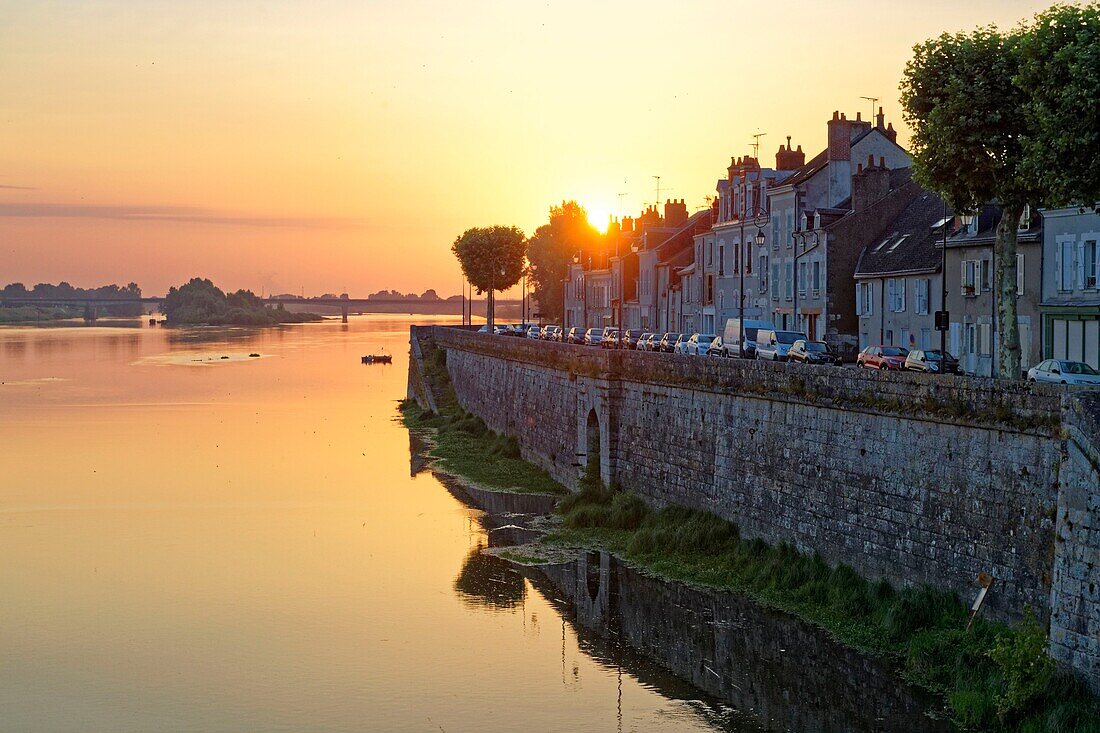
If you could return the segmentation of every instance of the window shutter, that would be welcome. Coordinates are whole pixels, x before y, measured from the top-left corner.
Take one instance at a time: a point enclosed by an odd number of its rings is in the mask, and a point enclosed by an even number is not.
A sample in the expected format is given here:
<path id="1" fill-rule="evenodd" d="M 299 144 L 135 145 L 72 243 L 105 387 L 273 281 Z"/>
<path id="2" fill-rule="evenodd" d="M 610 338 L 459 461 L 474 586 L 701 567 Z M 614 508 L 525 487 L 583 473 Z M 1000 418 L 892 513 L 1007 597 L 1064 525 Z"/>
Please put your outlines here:
<path id="1" fill-rule="evenodd" d="M 1075 275 L 1074 289 L 1083 289 L 1085 281 L 1084 272 L 1084 241 L 1077 242 L 1076 251 L 1075 265 L 1074 269 Z"/>
<path id="2" fill-rule="evenodd" d="M 970 263 L 966 260 L 962 260 L 960 269 L 961 275 L 961 288 L 964 292 L 967 284 L 967 271 Z"/>
<path id="3" fill-rule="evenodd" d="M 1024 253 L 1017 253 L 1016 258 L 1016 279 L 1017 295 L 1023 295 L 1024 291 Z"/>
<path id="4" fill-rule="evenodd" d="M 858 316 L 862 315 L 862 309 L 863 291 L 865 284 L 861 282 L 857 282 L 856 293 L 857 300 L 856 305 L 856 315 Z"/>
<path id="5" fill-rule="evenodd" d="M 874 291 L 875 293 L 874 281 L 867 283 L 866 290 L 868 298 L 867 302 L 866 315 L 873 315 L 874 311 Z"/>
<path id="6" fill-rule="evenodd" d="M 887 280 L 887 304 L 891 311 L 895 311 L 895 279 L 891 278 Z"/>
<path id="7" fill-rule="evenodd" d="M 1062 281 L 1062 273 L 1061 258 L 1062 254 L 1061 249 L 1062 249 L 1061 244 L 1057 244 L 1054 249 L 1055 259 L 1055 270 L 1056 288 L 1060 290 L 1064 289 Z"/>
<path id="8" fill-rule="evenodd" d="M 904 313 L 906 309 L 906 278 L 901 278 L 899 282 L 900 286 L 899 291 L 899 305 L 898 312 Z"/>

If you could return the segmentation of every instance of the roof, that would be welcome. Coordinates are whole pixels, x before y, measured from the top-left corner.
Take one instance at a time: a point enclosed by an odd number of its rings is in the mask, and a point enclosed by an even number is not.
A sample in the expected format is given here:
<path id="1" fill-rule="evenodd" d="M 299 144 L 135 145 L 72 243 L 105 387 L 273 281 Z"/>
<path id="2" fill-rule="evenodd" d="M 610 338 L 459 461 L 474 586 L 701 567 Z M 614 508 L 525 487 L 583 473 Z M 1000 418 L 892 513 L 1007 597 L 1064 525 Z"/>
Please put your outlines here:
<path id="1" fill-rule="evenodd" d="M 975 246 L 985 246 L 992 245 L 996 238 L 996 231 L 1001 215 L 1001 208 L 992 202 L 984 205 L 978 214 L 978 231 L 974 234 L 969 234 L 963 229 L 959 229 L 948 237 L 948 248 Z M 1042 235 L 1042 217 L 1040 213 L 1032 209 L 1028 229 L 1017 230 L 1017 237 L 1018 243 L 1031 243 L 1040 242 Z"/>
<path id="2" fill-rule="evenodd" d="M 784 186 L 797 185 L 811 178 L 828 164 L 828 149 L 825 149 L 801 167 L 796 170 L 788 177 L 784 179 L 780 185 Z"/>
<path id="3" fill-rule="evenodd" d="M 944 203 L 940 196 L 924 189 L 887 228 L 885 235 L 866 247 L 861 254 L 855 272 L 856 277 L 870 277 L 894 274 L 936 272 L 940 269 L 941 254 L 936 244 L 943 234 Z"/>
<path id="4" fill-rule="evenodd" d="M 712 210 L 708 208 L 694 214 L 676 231 L 655 247 L 649 248 L 657 251 L 658 261 L 664 261 L 672 258 L 684 248 L 691 248 L 694 236 L 698 233 L 711 228 Z"/>

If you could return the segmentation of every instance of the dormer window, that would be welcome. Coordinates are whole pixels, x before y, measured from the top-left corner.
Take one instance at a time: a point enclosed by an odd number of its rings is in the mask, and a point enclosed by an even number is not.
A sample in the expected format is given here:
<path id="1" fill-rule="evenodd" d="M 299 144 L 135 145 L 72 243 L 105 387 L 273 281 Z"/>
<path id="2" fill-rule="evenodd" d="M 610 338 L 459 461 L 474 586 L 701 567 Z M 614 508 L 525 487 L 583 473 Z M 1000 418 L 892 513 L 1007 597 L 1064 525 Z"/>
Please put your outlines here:
<path id="1" fill-rule="evenodd" d="M 976 235 L 978 230 L 978 217 L 975 215 L 962 215 L 961 220 L 962 228 L 965 233 L 969 235 Z"/>

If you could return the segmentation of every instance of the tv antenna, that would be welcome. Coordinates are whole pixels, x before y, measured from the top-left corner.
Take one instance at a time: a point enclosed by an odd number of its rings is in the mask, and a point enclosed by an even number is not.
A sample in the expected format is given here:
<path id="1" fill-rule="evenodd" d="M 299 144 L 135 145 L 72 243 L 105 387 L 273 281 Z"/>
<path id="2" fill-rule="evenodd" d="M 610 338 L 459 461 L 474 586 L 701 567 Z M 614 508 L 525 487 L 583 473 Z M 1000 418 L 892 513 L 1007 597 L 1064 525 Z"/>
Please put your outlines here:
<path id="1" fill-rule="evenodd" d="M 656 202 L 655 204 L 658 208 L 660 205 L 660 181 L 661 175 L 654 175 L 653 178 L 656 179 Z"/>
<path id="2" fill-rule="evenodd" d="M 872 106 L 871 115 L 869 119 L 873 124 L 875 117 L 876 106 L 878 101 L 880 101 L 879 98 L 870 96 L 861 96 L 860 98 L 867 101 L 870 101 Z"/>
<path id="3" fill-rule="evenodd" d="M 752 145 L 754 152 L 753 156 L 755 160 L 759 160 L 759 156 L 760 138 L 766 135 L 768 133 L 757 133 L 753 135 L 753 141 Z"/>
<path id="4" fill-rule="evenodd" d="M 619 201 L 619 213 L 621 219 L 623 215 L 623 198 L 628 192 L 621 192 L 617 194 Z"/>

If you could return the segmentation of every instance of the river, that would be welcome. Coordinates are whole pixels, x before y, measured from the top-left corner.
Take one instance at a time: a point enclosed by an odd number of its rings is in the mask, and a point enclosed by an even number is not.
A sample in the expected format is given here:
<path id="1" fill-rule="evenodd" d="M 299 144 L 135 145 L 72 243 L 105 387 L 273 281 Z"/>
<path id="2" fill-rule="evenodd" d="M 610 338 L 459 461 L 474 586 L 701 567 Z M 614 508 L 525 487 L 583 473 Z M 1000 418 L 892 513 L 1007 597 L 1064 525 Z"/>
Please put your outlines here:
<path id="1" fill-rule="evenodd" d="M 0 730 L 7 731 L 666 731 L 743 731 L 799 729 L 799 720 L 774 708 L 799 707 L 799 700 L 768 695 L 731 698 L 768 701 L 766 716 L 706 694 L 625 647 L 620 637 L 581 625 L 554 586 L 477 552 L 488 543 L 480 512 L 461 502 L 410 454 L 410 435 L 394 418 L 406 385 L 408 317 L 373 315 L 265 330 L 211 328 L 178 330 L 141 324 L 0 329 Z M 384 349 L 394 355 L 393 365 L 361 365 L 359 356 Z"/>

